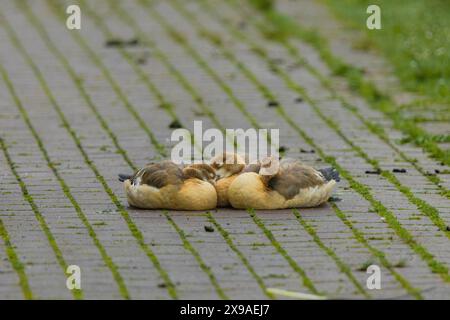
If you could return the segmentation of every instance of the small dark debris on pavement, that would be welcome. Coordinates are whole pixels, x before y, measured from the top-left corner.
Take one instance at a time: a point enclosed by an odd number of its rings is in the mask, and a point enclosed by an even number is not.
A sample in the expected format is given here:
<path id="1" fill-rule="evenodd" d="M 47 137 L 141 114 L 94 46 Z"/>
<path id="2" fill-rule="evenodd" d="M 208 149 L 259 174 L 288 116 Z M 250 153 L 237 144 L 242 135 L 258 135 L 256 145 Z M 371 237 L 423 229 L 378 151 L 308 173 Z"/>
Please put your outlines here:
<path id="1" fill-rule="evenodd" d="M 338 202 L 342 201 L 342 199 L 338 197 L 334 196 L 331 196 L 328 200 L 328 202 Z"/>
<path id="2" fill-rule="evenodd" d="M 269 101 L 268 103 L 268 107 L 278 107 L 279 105 L 280 104 L 276 101 Z"/>
<path id="3" fill-rule="evenodd" d="M 303 66 L 303 64 L 298 62 L 287 66 L 287 70 L 290 71 L 297 69 Z"/>
<path id="4" fill-rule="evenodd" d="M 177 120 L 173 120 L 169 125 L 169 128 L 174 129 L 182 128 L 182 127 L 181 123 Z"/>
<path id="5" fill-rule="evenodd" d="M 132 39 L 127 42 L 126 41 L 126 45 L 131 46 L 136 46 L 140 44 L 140 43 L 139 39 L 135 38 Z"/>
<path id="6" fill-rule="evenodd" d="M 301 103 L 305 100 L 301 97 L 297 97 L 295 100 L 296 103 Z"/>
<path id="7" fill-rule="evenodd" d="M 139 57 L 138 59 L 137 57 L 136 63 L 142 65 L 146 64 L 147 60 L 147 59 L 143 57 Z"/>
<path id="8" fill-rule="evenodd" d="M 106 41 L 105 46 L 108 47 L 119 47 L 132 46 L 136 46 L 140 44 L 140 43 L 139 39 L 135 38 L 133 38 L 128 40 L 118 39 L 110 39 Z"/>
<path id="9" fill-rule="evenodd" d="M 149 57 L 150 57 L 150 53 L 148 52 L 142 52 L 144 53 L 137 54 L 135 58 L 136 63 L 142 65 L 146 64 Z"/>
<path id="10" fill-rule="evenodd" d="M 167 286 L 167 284 L 165 283 L 160 283 L 156 286 L 158 286 L 158 288 L 166 288 Z"/>
<path id="11" fill-rule="evenodd" d="M 301 148 L 300 149 L 300 153 L 311 153 L 311 154 L 315 153 L 315 150 L 312 149 L 308 150 Z"/>
<path id="12" fill-rule="evenodd" d="M 204 228 L 205 231 L 208 232 L 214 232 L 214 228 L 211 226 L 205 225 Z"/>
<path id="13" fill-rule="evenodd" d="M 288 149 L 288 147 L 284 146 L 280 146 L 278 151 L 280 152 L 278 153 L 283 153 L 287 151 Z"/>
<path id="14" fill-rule="evenodd" d="M 368 174 L 377 174 L 377 175 L 381 174 L 381 170 L 379 169 L 375 169 L 377 170 L 366 170 L 365 173 Z"/>
<path id="15" fill-rule="evenodd" d="M 398 169 L 399 168 L 394 168 L 392 171 L 395 173 L 406 173 L 407 171 L 407 170 L 402 168 Z"/>
<path id="16" fill-rule="evenodd" d="M 450 231 L 450 226 L 447 225 L 446 227 L 446 231 Z"/>

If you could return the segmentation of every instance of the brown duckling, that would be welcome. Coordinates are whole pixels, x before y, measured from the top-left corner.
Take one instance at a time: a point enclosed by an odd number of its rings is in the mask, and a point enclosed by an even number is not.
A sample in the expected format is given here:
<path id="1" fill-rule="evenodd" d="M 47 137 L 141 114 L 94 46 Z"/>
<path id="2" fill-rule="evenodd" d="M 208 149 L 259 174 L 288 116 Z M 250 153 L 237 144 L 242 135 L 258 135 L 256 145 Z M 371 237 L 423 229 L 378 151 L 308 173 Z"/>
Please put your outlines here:
<path id="1" fill-rule="evenodd" d="M 235 153 L 223 153 L 218 155 L 211 159 L 210 163 L 211 167 L 215 170 L 216 177 L 216 181 L 215 185 L 217 193 L 218 200 L 217 205 L 219 207 L 229 207 L 230 205 L 228 198 L 228 189 L 230 185 L 239 174 L 244 170 L 246 166 L 244 158 L 239 155 Z"/>
<path id="2" fill-rule="evenodd" d="M 215 172 L 208 164 L 194 164 L 183 168 L 170 161 L 164 161 L 159 163 L 152 163 L 135 172 L 132 176 L 123 175 L 119 175 L 119 180 L 123 181 L 129 204 L 135 207 L 147 209 L 199 210 L 207 210 L 215 208 L 217 204 L 217 194 L 214 185 Z"/>
<path id="3" fill-rule="evenodd" d="M 233 208 L 276 209 L 303 207 L 315 207 L 327 201 L 331 195 L 336 182 L 340 180 L 338 172 L 332 168 L 317 170 L 304 164 L 298 160 L 292 159 L 284 159 L 280 161 L 271 157 L 262 160 L 260 168 L 258 172 L 245 172 L 236 177 L 229 187 L 227 196 Z M 274 171 L 271 170 L 274 166 L 278 169 Z"/>

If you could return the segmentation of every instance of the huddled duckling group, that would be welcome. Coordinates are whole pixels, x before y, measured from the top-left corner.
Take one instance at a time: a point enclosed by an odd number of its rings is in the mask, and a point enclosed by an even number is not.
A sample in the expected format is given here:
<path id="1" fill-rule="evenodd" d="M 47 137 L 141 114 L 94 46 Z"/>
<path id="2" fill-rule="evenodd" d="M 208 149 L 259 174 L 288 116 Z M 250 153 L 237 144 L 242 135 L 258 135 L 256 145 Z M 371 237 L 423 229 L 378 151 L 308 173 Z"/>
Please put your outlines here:
<path id="1" fill-rule="evenodd" d="M 280 160 L 273 157 L 268 157 L 254 164 L 248 164 L 246 157 L 231 153 L 224 153 L 212 158 L 209 164 L 196 164 L 181 166 L 169 161 L 148 164 L 131 175 L 119 174 L 119 180 L 123 182 L 129 204 L 134 207 L 146 209 L 199 210 L 209 210 L 218 207 L 230 207 L 242 209 L 280 209 L 302 207 L 314 207 L 320 205 L 328 200 L 336 183 L 339 179 L 339 174 L 335 169 L 329 168 L 317 170 L 295 159 L 288 158 Z"/>

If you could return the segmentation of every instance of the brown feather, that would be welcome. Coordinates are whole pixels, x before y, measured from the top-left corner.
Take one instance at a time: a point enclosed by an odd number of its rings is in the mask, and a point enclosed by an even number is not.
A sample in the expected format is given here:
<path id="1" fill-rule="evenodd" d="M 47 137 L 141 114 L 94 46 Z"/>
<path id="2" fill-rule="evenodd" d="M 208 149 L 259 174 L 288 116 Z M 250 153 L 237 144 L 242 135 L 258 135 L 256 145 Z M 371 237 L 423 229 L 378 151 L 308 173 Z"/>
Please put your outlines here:
<path id="1" fill-rule="evenodd" d="M 322 185 L 326 182 L 321 173 L 313 168 L 304 164 L 297 160 L 291 159 L 285 159 L 280 162 L 280 170 L 269 182 L 269 187 L 283 195 L 286 199 L 290 199 L 294 197 L 303 189 Z"/>
<path id="2" fill-rule="evenodd" d="M 158 188 L 161 188 L 165 186 L 170 184 L 175 185 L 180 185 L 183 181 L 183 173 L 179 166 L 174 163 L 170 161 L 164 161 L 162 162 L 149 164 L 143 168 L 137 171 L 133 176 L 131 180 L 133 184 L 137 183 L 140 177 L 140 184 L 144 184 Z"/>

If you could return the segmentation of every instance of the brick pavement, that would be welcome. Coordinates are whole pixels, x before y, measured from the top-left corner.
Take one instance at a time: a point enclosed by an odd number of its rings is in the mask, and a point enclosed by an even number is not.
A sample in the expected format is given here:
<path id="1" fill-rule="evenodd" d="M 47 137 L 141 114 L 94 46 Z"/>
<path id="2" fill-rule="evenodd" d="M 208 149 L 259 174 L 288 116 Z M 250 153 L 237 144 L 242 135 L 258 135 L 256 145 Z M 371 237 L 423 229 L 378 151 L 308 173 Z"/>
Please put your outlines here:
<path id="1" fill-rule="evenodd" d="M 333 77 L 314 49 L 296 39 L 291 41 L 294 51 L 282 44 L 266 40 L 258 26 L 261 17 L 248 6 L 219 1 L 153 1 L 144 8 L 145 1 L 127 1 L 114 4 L 110 1 L 80 2 L 83 14 L 81 31 L 68 31 L 65 27 L 65 6 L 74 2 L 36 0 L 23 7 L 19 1 L 4 1 L 1 7 L 0 26 L 0 136 L 2 140 L 0 199 L 0 298 L 73 299 L 137 299 L 278 298 L 267 292 L 267 287 L 320 294 L 335 298 L 450 298 L 449 242 L 450 205 L 442 190 L 449 187 L 448 175 L 440 175 L 441 183 L 430 180 L 425 173 L 441 166 L 415 146 L 397 144 L 400 134 L 384 116 L 373 109 Z M 287 147 L 287 154 L 316 166 L 337 165 L 344 178 L 335 192 L 341 201 L 311 209 L 249 212 L 227 209 L 199 212 L 143 211 L 129 208 L 116 175 L 120 172 L 129 172 L 148 161 L 165 158 L 170 152 L 170 123 L 176 119 L 185 127 L 192 128 L 194 119 L 202 120 L 204 128 L 280 128 L 280 144 Z M 82 290 L 70 292 L 65 285 L 67 265 L 78 264 L 82 271 Z M 380 265 L 382 275 L 382 290 L 369 290 L 366 286 L 367 273 L 362 268 L 369 263 Z M 105 42 L 113 38 L 139 39 L 138 46 L 122 48 L 105 47 Z M 383 125 L 387 134 L 382 137 L 370 129 L 371 124 Z M 279 108 L 267 108 L 269 100 L 279 101 Z M 375 176 L 364 171 L 380 169 L 382 174 Z M 405 168 L 407 173 L 393 173 L 392 168 Z M 204 225 L 213 226 L 215 232 L 205 232 Z M 323 80 L 331 77 L 331 85 Z"/>

